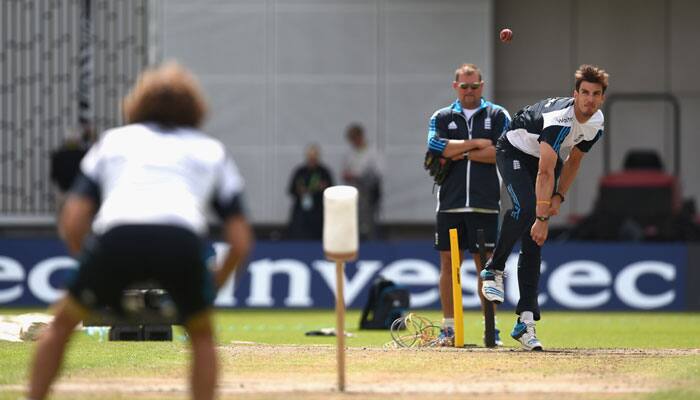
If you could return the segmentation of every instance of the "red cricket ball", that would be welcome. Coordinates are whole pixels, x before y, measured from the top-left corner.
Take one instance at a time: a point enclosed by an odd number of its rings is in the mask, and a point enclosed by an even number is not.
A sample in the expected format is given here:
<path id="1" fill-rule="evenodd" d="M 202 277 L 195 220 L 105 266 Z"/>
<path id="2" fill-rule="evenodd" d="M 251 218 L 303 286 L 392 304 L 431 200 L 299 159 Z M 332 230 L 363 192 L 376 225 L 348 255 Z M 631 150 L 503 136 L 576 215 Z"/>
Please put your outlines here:
<path id="1" fill-rule="evenodd" d="M 505 28 L 500 31 L 499 37 L 500 39 L 503 43 L 508 43 L 512 40 L 513 34 L 512 30 L 507 28 Z"/>

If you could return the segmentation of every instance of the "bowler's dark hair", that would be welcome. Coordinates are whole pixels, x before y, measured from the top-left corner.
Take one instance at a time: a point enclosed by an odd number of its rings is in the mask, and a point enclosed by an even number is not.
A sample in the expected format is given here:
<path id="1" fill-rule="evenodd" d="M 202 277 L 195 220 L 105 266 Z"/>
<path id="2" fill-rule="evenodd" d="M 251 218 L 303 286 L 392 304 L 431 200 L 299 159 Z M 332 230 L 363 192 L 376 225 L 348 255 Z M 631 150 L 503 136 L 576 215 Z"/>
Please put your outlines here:
<path id="1" fill-rule="evenodd" d="M 197 128 L 201 126 L 206 116 L 207 108 L 201 89 L 193 75 L 186 69 L 175 62 L 168 62 L 158 67 L 148 69 L 141 74 L 131 91 L 123 100 L 123 111 L 126 123 L 153 122 L 169 127 L 184 126 Z"/>
<path id="2" fill-rule="evenodd" d="M 604 69 L 592 65 L 582 64 L 575 73 L 575 88 L 578 93 L 582 81 L 601 84 L 603 93 L 607 90 L 609 75 Z"/>

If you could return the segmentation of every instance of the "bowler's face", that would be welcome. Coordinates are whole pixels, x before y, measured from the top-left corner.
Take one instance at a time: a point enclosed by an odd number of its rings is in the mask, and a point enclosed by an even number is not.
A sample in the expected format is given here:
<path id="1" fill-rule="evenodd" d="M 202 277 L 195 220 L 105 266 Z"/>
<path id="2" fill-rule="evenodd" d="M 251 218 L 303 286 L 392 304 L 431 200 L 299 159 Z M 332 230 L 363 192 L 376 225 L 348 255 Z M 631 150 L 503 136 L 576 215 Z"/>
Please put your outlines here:
<path id="1" fill-rule="evenodd" d="M 478 74 L 474 73 L 469 75 L 464 74 L 460 74 L 458 80 L 453 83 L 453 87 L 462 106 L 463 107 L 469 109 L 475 109 L 480 106 L 483 89 L 483 83 L 480 79 Z"/>
<path id="2" fill-rule="evenodd" d="M 587 119 L 594 115 L 601 107 L 605 99 L 602 84 L 582 81 L 579 87 L 579 90 L 574 90 L 574 99 L 577 111 L 585 118 Z"/>

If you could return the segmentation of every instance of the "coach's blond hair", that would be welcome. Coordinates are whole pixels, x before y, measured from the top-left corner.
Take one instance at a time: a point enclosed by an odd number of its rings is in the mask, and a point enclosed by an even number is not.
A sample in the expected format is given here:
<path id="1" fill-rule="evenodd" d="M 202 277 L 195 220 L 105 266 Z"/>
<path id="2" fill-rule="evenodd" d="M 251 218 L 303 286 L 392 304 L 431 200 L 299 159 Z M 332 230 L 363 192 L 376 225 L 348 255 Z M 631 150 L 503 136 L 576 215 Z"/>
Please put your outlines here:
<path id="1" fill-rule="evenodd" d="M 175 62 L 168 62 L 160 66 L 148 69 L 141 74 L 131 91 L 123 100 L 123 110 L 126 123 L 153 122 L 169 127 L 184 126 L 197 128 L 201 126 L 207 113 L 207 108 L 201 88 L 192 74 L 185 68 Z"/>
<path id="2" fill-rule="evenodd" d="M 459 76 L 462 75 L 471 75 L 475 73 L 478 74 L 478 78 L 480 82 L 482 79 L 482 77 L 480 69 L 474 64 L 465 63 L 455 70 L 455 81 L 459 81 Z"/>
<path id="3" fill-rule="evenodd" d="M 582 81 L 601 84 L 603 92 L 604 94 L 608 86 L 609 74 L 604 70 L 596 66 L 587 64 L 583 64 L 576 70 L 575 75 L 575 88 L 577 92 L 580 87 Z"/>

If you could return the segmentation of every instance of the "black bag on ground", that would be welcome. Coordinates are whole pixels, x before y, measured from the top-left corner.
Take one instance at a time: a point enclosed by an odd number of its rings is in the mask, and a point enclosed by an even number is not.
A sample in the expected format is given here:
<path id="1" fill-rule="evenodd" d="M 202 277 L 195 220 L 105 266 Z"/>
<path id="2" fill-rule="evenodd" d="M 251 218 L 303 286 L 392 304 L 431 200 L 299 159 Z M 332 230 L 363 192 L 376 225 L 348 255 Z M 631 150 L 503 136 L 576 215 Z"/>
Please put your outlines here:
<path id="1" fill-rule="evenodd" d="M 409 293 L 407 289 L 388 280 L 382 277 L 378 277 L 372 284 L 369 291 L 369 298 L 363 310 L 360 323 L 360 329 L 389 329 L 394 320 L 403 317 L 408 314 L 409 304 Z"/>

